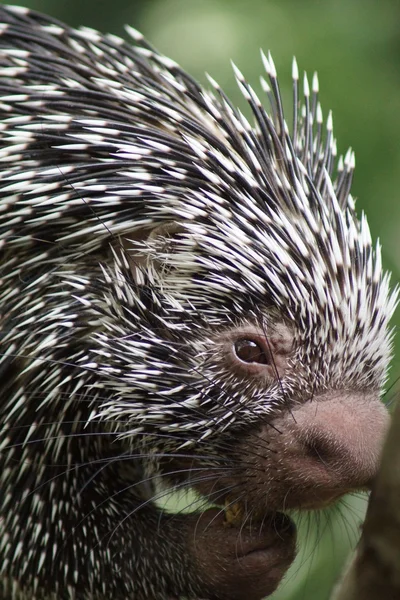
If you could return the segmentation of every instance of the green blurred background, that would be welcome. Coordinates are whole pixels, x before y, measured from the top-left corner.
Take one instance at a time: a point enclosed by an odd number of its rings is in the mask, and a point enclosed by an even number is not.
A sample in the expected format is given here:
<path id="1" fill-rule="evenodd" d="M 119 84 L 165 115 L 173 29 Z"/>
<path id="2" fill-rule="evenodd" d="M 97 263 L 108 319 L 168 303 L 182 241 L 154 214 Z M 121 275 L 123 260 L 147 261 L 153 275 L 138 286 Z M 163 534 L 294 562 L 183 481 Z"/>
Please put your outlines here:
<path id="1" fill-rule="evenodd" d="M 318 71 L 324 115 L 332 108 L 339 152 L 344 153 L 349 145 L 356 151 L 356 168 L 353 192 L 357 199 L 357 207 L 367 212 L 373 236 L 382 240 L 385 266 L 393 271 L 393 281 L 399 281 L 400 267 L 400 2 L 393 0 L 119 0 L 112 2 L 105 0 L 25 0 L 24 5 L 52 15 L 74 26 L 81 24 L 123 35 L 123 24 L 128 23 L 141 30 L 158 49 L 178 62 L 201 82 L 205 83 L 204 71 L 209 72 L 222 86 L 235 103 L 243 106 L 228 60 L 233 59 L 257 90 L 262 67 L 258 49 L 271 50 L 277 67 L 284 96 L 288 99 L 291 87 L 290 74 L 292 56 L 296 55 L 301 70 Z M 282 600 L 325 600 L 350 547 L 355 545 L 365 502 L 359 498 L 352 498 L 326 515 L 302 515 L 300 526 L 302 552 L 275 598 Z M 392 383 L 400 374 L 400 345 L 397 341 L 397 351 L 392 370 Z M 392 390 L 386 395 L 390 401 L 397 394 Z M 394 325 L 400 324 L 399 310 Z"/>

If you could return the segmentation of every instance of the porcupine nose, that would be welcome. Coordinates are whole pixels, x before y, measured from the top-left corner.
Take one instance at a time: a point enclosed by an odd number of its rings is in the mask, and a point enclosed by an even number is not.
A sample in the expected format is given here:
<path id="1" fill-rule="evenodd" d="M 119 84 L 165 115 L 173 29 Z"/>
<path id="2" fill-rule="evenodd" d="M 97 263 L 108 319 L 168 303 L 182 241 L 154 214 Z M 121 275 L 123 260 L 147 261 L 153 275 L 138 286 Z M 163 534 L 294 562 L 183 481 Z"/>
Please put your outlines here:
<path id="1" fill-rule="evenodd" d="M 369 489 L 379 466 L 380 455 L 389 419 L 386 408 L 380 403 L 377 395 L 366 393 L 335 393 L 316 398 L 297 407 L 274 424 L 280 432 L 283 451 L 281 457 L 285 471 L 288 477 L 288 494 L 295 497 L 294 504 L 303 508 L 318 508 L 330 503 L 345 493 L 361 489 Z M 294 502 L 288 497 L 288 505 Z"/>

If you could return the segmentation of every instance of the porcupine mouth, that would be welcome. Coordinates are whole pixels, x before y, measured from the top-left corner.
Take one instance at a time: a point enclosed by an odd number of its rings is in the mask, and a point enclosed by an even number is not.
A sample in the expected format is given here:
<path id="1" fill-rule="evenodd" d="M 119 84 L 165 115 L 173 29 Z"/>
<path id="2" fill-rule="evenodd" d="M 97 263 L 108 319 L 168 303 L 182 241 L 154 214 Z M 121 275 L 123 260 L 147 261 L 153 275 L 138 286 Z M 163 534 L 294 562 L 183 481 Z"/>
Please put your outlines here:
<path id="1" fill-rule="evenodd" d="M 300 505 L 280 510 L 261 510 L 257 513 L 252 514 L 251 507 L 248 507 L 248 514 L 244 514 L 240 517 L 238 513 L 234 519 L 230 521 L 229 514 L 230 508 L 225 505 L 224 518 L 224 526 L 230 526 L 240 532 L 240 538 L 245 530 L 248 535 L 246 542 L 238 544 L 237 554 L 238 558 L 250 557 L 262 561 L 266 561 L 266 553 L 277 552 L 276 540 L 278 540 L 281 552 L 289 557 L 291 552 L 295 552 L 297 533 L 297 527 L 294 518 L 301 512 L 311 512 L 325 509 L 335 504 L 347 493 L 355 492 L 353 488 L 344 490 L 332 490 L 321 492 L 317 498 L 311 498 Z M 368 492 L 367 487 L 362 487 L 359 491 Z"/>
<path id="2" fill-rule="evenodd" d="M 242 513 L 239 505 L 234 515 L 233 504 L 224 506 L 224 510 L 218 509 L 209 509 L 205 511 L 211 516 L 215 510 L 222 520 L 224 527 L 229 529 L 237 535 L 236 553 L 239 560 L 244 561 L 249 560 L 253 564 L 270 564 L 271 557 L 275 552 L 277 556 L 285 556 L 289 565 L 294 559 L 297 537 L 297 527 L 294 518 L 300 512 L 322 510 L 330 506 L 340 499 L 344 495 L 344 491 L 326 494 L 326 498 L 311 499 L 307 502 L 303 502 L 300 506 L 295 506 L 281 510 L 273 510 L 254 508 L 247 506 L 247 511 Z"/>
<path id="3" fill-rule="evenodd" d="M 323 510 L 334 504 L 344 495 L 355 491 L 354 487 L 344 487 L 337 482 L 331 481 L 331 485 L 325 487 L 316 485 L 307 485 L 295 490 L 294 486 L 275 494 L 273 498 L 265 496 L 258 491 L 252 498 L 247 496 L 244 502 L 240 501 L 240 492 L 237 499 L 233 496 L 225 495 L 214 487 L 203 483 L 188 488 L 189 494 L 194 494 L 189 499 L 187 506 L 188 512 L 204 513 L 215 507 L 224 517 L 225 523 L 238 528 L 262 526 L 266 521 L 272 525 L 275 520 L 277 529 L 283 521 L 286 527 L 289 521 L 295 527 L 293 517 L 300 512 Z M 172 492 L 169 502 L 162 507 L 168 511 L 176 512 L 177 499 Z M 358 488 L 358 491 L 366 491 L 367 487 L 363 486 Z M 220 495 L 218 501 L 213 501 L 216 495 Z M 204 481 L 211 480 L 211 477 L 205 477 Z M 181 498 L 178 506 L 183 506 Z"/>

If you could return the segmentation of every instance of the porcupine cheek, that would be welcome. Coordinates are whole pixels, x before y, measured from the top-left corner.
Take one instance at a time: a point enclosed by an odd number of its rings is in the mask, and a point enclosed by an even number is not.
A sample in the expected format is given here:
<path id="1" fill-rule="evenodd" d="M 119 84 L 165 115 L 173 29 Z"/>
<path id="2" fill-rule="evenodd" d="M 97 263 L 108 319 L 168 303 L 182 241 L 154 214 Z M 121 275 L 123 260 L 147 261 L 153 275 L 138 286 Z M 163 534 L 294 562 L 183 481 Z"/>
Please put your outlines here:
<path id="1" fill-rule="evenodd" d="M 284 412 L 245 441 L 241 449 L 243 460 L 252 463 L 247 469 L 247 474 L 252 484 L 251 504 L 265 505 L 269 510 L 304 509 L 317 509 L 330 504 L 346 493 L 362 489 L 369 489 L 378 468 L 380 453 L 389 419 L 386 408 L 379 402 L 378 396 L 368 392 L 349 393 L 335 390 Z M 257 450 L 254 456 L 255 445 Z"/>

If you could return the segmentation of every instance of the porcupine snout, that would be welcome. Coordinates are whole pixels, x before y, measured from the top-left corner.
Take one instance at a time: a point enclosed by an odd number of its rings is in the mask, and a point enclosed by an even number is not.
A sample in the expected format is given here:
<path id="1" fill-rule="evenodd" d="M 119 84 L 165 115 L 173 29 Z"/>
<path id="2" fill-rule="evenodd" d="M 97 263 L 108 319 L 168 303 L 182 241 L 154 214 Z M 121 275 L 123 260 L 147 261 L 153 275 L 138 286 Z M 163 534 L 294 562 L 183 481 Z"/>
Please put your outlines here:
<path id="1" fill-rule="evenodd" d="M 247 465 L 247 476 L 252 480 L 252 506 L 266 507 L 270 510 L 285 510 L 293 508 L 316 509 L 330 504 L 346 493 L 369 488 L 378 468 L 381 449 L 389 419 L 387 411 L 373 392 L 342 392 L 334 390 L 295 406 L 289 411 L 284 411 L 273 420 L 263 425 L 256 435 L 257 443 L 254 434 L 246 440 L 240 450 L 243 454 L 243 461 Z M 254 454 L 255 442 L 258 450 Z"/>
<path id="2" fill-rule="evenodd" d="M 257 397 L 257 403 L 251 403 L 247 394 L 243 403 L 250 414 L 253 423 L 238 432 L 232 460 L 236 467 L 220 479 L 217 485 L 209 473 L 210 486 L 203 481 L 197 486 L 200 491 L 211 496 L 216 494 L 216 488 L 224 498 L 224 490 L 235 490 L 235 498 L 228 492 L 229 503 L 238 498 L 257 514 L 294 509 L 318 509 L 330 504 L 346 493 L 362 489 L 369 489 L 378 467 L 381 448 L 389 420 L 386 408 L 380 401 L 380 393 L 375 385 L 357 385 L 356 378 L 345 380 L 340 374 L 330 383 L 308 375 L 297 349 L 292 326 L 272 321 L 265 329 L 248 325 L 234 328 L 219 336 L 215 344 L 214 363 L 218 365 L 226 380 L 240 379 L 239 394 L 253 386 Z M 360 380 L 363 372 L 359 366 L 358 375 Z M 275 398 L 275 407 L 271 406 L 271 398 Z M 306 385 L 313 379 L 314 386 Z"/>

